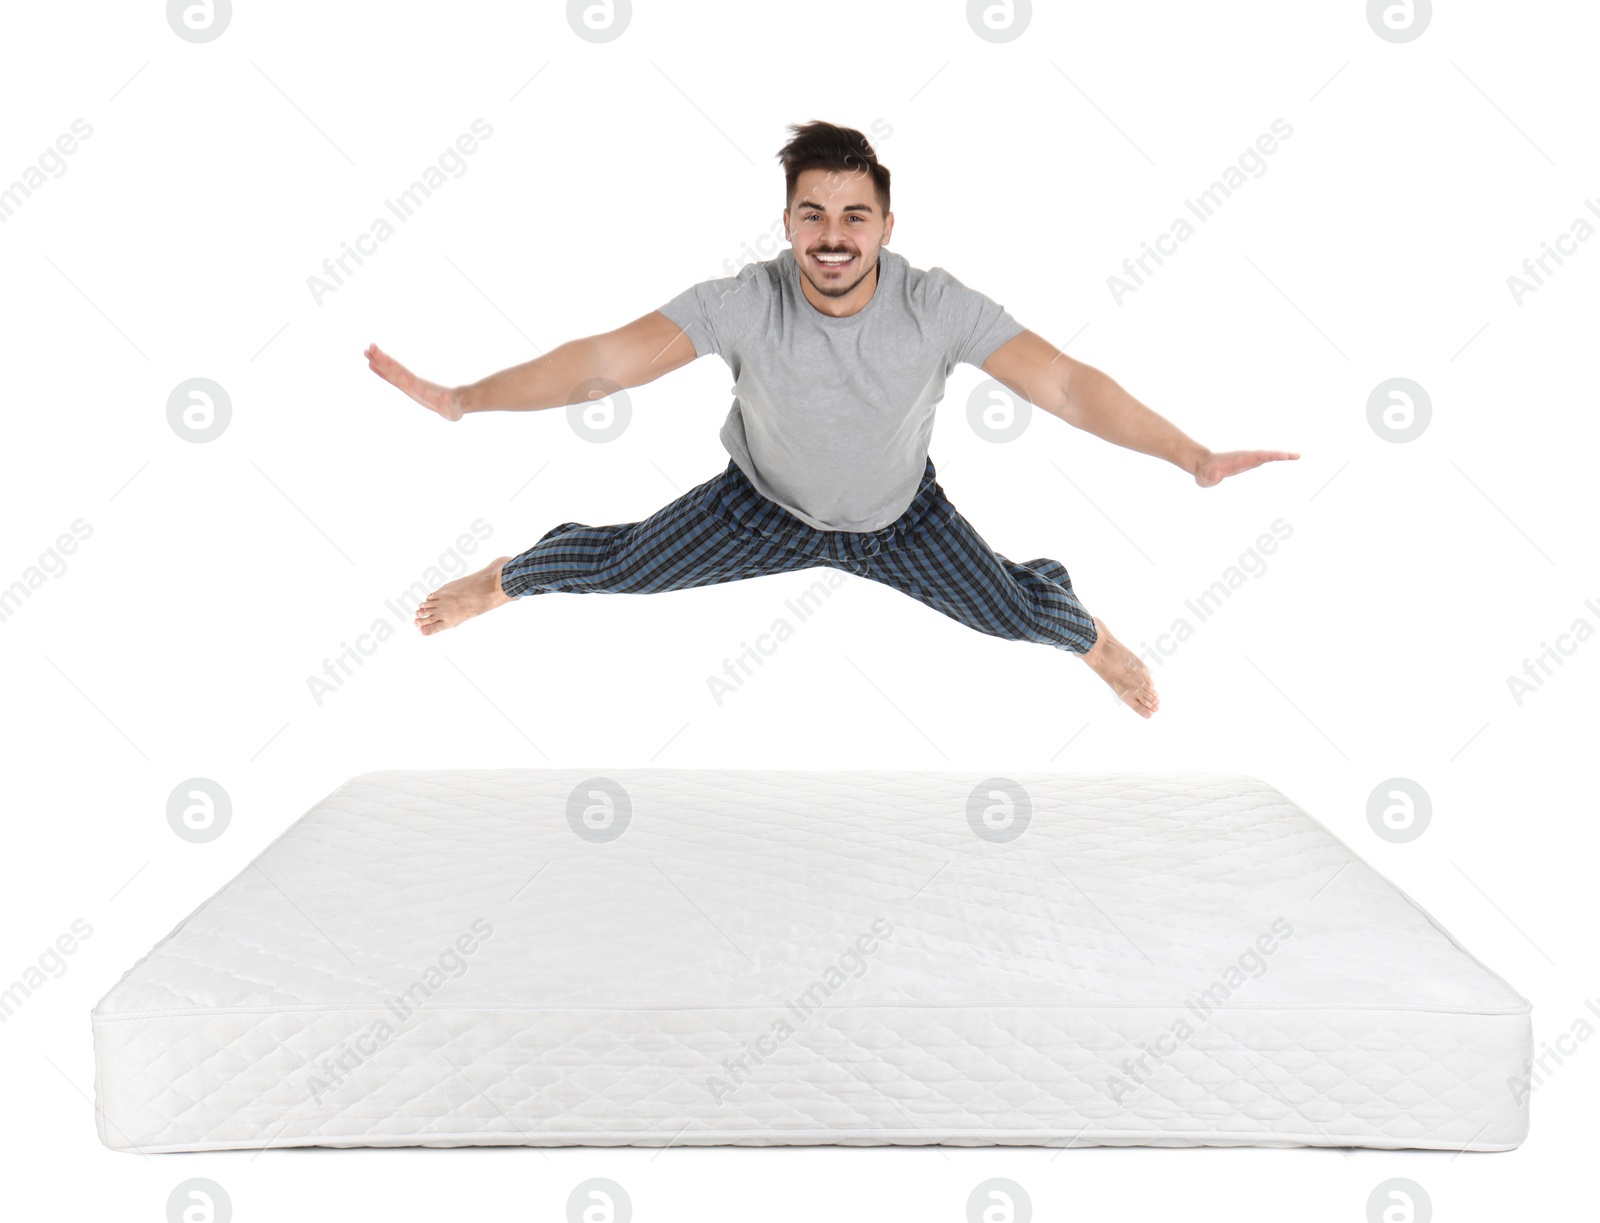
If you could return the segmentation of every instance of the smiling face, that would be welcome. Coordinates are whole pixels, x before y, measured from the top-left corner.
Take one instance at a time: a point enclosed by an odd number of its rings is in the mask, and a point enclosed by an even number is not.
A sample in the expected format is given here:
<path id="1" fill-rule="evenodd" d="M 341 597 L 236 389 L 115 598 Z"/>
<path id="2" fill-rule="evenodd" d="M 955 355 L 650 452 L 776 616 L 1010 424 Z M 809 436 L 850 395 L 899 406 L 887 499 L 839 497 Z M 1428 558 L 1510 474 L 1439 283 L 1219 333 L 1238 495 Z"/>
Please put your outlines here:
<path id="1" fill-rule="evenodd" d="M 807 298 L 827 313 L 852 313 L 869 299 L 875 286 L 879 249 L 890 239 L 894 214 L 881 212 L 871 175 L 866 171 L 846 172 L 815 169 L 802 172 L 797 178 L 792 206 L 784 211 L 786 229 Z"/>

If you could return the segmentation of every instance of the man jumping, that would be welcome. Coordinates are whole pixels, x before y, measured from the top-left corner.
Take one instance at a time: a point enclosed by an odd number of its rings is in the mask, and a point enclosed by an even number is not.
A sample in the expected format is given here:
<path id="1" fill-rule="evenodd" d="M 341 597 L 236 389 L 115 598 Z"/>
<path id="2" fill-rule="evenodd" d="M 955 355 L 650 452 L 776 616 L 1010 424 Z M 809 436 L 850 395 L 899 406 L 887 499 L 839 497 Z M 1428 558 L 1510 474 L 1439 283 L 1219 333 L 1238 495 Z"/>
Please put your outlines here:
<path id="1" fill-rule="evenodd" d="M 992 551 L 945 497 L 927 453 L 935 411 L 956 362 L 974 364 L 1037 407 L 1114 444 L 1168 460 L 1205 487 L 1266 462 L 1300 457 L 1285 451 L 1211 452 L 1135 399 L 1105 373 L 1066 356 L 991 300 L 937 267 L 922 271 L 886 247 L 891 235 L 890 176 L 861 132 L 816 121 L 788 128 L 794 135 L 778 154 L 786 175 L 785 231 L 790 247 L 731 276 L 696 283 L 654 311 L 614 331 L 568 342 L 540 358 L 454 389 L 422 380 L 372 344 L 365 353 L 374 372 L 448 421 L 470 412 L 562 407 L 646 383 L 714 351 L 732 368 L 737 396 L 719 435 L 731 459 L 724 470 L 640 522 L 599 526 L 562 522 L 519 556 L 498 558 L 477 573 L 446 583 L 421 602 L 414 623 L 428 636 L 520 597 L 546 593 L 655 593 L 827 565 L 884 583 L 987 635 L 1046 644 L 1077 654 L 1136 712 L 1147 719 L 1160 705 L 1146 665 L 1078 601 L 1066 568 L 1054 559 L 1012 562 Z"/>

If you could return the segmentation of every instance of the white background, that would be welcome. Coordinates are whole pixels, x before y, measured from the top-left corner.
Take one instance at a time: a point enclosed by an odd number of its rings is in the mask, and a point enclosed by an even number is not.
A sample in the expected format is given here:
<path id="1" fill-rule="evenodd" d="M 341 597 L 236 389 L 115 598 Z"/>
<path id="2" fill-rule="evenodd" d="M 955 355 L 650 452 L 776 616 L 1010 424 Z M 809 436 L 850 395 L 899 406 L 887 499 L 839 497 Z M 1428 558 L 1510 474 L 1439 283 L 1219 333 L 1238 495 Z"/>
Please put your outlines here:
<path id="1" fill-rule="evenodd" d="M 5 17 L 0 184 L 20 177 L 80 118 L 93 132 L 0 226 L 6 428 L 0 585 L 22 580 L 78 518 L 93 532 L 0 623 L 8 794 L 0 979 L 19 975 L 79 917 L 94 933 L 0 1028 L 8 1204 L 155 1221 L 179 1180 L 205 1175 L 226 1187 L 237 1218 L 558 1218 L 580 1179 L 606 1175 L 627 1187 L 638 1219 L 962 1218 L 971 1187 L 994 1175 L 1025 1185 L 1038 1217 L 1364 1220 L 1371 1188 L 1395 1175 L 1423 1184 L 1441 1221 L 1555 1217 L 1591 1147 L 1599 1042 L 1583 1043 L 1534 1095 L 1529 1141 L 1506 1155 L 1304 1150 L 791 1149 L 312 1151 L 141 1157 L 105 1151 L 95 1138 L 88 1011 L 123 971 L 318 799 L 353 774 L 387 767 L 665 766 L 1242 771 L 1268 779 L 1324 823 L 1533 1001 L 1536 1044 L 1566 1032 L 1600 990 L 1593 949 L 1595 639 L 1518 704 L 1506 680 L 1600 601 L 1593 535 L 1594 345 L 1600 242 L 1588 241 L 1519 305 L 1506 281 L 1600 197 L 1591 5 L 1451 3 L 1405 45 L 1375 35 L 1360 4 L 1042 5 L 1012 42 L 980 38 L 959 2 L 836 6 L 638 3 L 621 38 L 598 45 L 576 35 L 561 4 L 240 4 L 221 38 L 196 46 L 173 34 L 159 3 L 10 6 Z M 523 550 L 559 521 L 632 522 L 721 470 L 730 373 L 714 356 L 631 393 L 632 423 L 614 442 L 585 441 L 560 410 L 438 420 L 369 373 L 361 349 L 375 340 L 425 377 L 459 384 L 641 316 L 695 281 L 731 273 L 779 220 L 785 126 L 815 117 L 870 131 L 893 178 L 894 248 L 918 267 L 943 266 L 1213 448 L 1284 447 L 1304 454 L 1202 491 L 1178 468 L 1109 445 L 1038 411 L 1018 440 L 994 445 L 967 424 L 967 396 L 987 379 L 968 365 L 952 377 L 930 452 L 951 500 L 1002 555 L 1061 559 L 1088 607 L 1141 649 L 1281 516 L 1294 530 L 1267 565 L 1155 670 L 1164 708 L 1145 723 L 1066 652 L 984 636 L 853 575 L 720 705 L 706 681 L 829 569 L 661 595 L 538 597 L 427 640 L 385 608 L 481 517 L 494 531 L 471 564 Z M 1117 304 L 1106 281 L 1281 117 L 1294 134 L 1140 289 Z M 413 218 L 319 305 L 307 282 L 480 117 L 494 132 Z M 186 777 L 214 778 L 235 805 L 223 837 L 190 845 L 166 825 L 167 794 Z M 1380 840 L 1365 819 L 1369 792 L 1397 775 L 1428 790 L 1433 823 L 1407 845 Z M 1396 375 L 1427 388 L 1433 419 L 1414 442 L 1384 441 L 1367 422 L 1368 392 Z M 193 376 L 221 383 L 233 407 L 222 436 L 196 445 L 168 425 L 167 395 Z M 320 704 L 306 680 L 379 618 L 394 631 Z"/>

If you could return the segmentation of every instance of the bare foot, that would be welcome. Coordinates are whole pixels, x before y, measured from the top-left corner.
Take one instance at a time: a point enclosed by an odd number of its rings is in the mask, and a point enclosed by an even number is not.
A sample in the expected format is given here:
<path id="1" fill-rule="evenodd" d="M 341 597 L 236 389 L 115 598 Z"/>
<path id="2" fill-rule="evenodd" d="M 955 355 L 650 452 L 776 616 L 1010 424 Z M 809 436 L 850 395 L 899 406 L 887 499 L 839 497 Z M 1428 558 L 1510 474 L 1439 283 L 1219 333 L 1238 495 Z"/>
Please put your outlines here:
<path id="1" fill-rule="evenodd" d="M 420 378 L 392 357 L 385 353 L 374 342 L 364 351 L 371 370 L 415 400 L 450 422 L 460 420 L 464 412 L 459 392 L 456 388 L 446 387 Z"/>
<path id="2" fill-rule="evenodd" d="M 1159 708 L 1159 699 L 1146 666 L 1128 647 L 1114 637 L 1102 621 L 1094 617 L 1098 635 L 1094 646 L 1081 657 L 1113 690 L 1120 699 L 1143 717 L 1148 718 Z"/>
<path id="3" fill-rule="evenodd" d="M 477 572 L 449 582 L 427 596 L 417 610 L 414 622 L 424 635 L 431 635 L 514 600 L 504 593 L 501 583 L 501 570 L 512 557 L 500 557 Z"/>

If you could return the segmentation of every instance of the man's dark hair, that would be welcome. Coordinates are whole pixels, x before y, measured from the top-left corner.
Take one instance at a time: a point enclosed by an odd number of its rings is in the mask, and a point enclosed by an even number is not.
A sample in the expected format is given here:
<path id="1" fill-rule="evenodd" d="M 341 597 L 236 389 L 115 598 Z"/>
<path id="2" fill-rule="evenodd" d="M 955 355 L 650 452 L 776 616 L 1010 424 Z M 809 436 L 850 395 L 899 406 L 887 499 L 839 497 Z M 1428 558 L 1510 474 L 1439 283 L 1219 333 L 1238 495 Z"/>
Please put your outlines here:
<path id="1" fill-rule="evenodd" d="M 890 211 L 890 171 L 880 164 L 870 143 L 860 131 L 817 120 L 804 125 L 788 124 L 793 136 L 777 155 L 783 164 L 786 180 L 785 208 L 792 206 L 797 179 L 804 170 L 819 169 L 849 174 L 866 171 L 871 175 L 880 209 L 885 216 Z"/>

